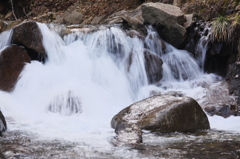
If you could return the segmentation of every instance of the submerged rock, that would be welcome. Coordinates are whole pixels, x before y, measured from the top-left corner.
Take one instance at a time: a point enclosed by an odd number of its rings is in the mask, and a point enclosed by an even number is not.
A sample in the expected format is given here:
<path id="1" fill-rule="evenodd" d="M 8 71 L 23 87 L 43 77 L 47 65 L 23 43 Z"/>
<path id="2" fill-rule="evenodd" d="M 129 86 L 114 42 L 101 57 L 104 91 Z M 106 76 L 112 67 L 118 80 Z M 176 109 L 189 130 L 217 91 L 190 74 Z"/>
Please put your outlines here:
<path id="1" fill-rule="evenodd" d="M 15 45 L 11 45 L 3 50 L 0 54 L 0 90 L 9 91 L 11 91 L 13 88 L 18 79 L 19 76 L 26 62 L 30 63 L 31 60 L 27 53 L 27 51 L 22 47 Z"/>
<path id="2" fill-rule="evenodd" d="M 1 137 L 3 131 L 4 133 L 7 129 L 7 126 L 5 118 L 1 111 L 0 112 L 0 135 Z"/>
<path id="3" fill-rule="evenodd" d="M 41 32 L 36 22 L 32 21 L 27 21 L 29 22 L 25 22 L 13 28 L 12 40 L 11 44 L 16 44 L 20 46 L 24 46 L 32 60 L 44 61 L 47 56 L 43 44 L 43 37 Z"/>
<path id="4" fill-rule="evenodd" d="M 148 82 L 151 83 L 156 83 L 160 81 L 162 79 L 163 75 L 162 65 L 163 63 L 162 59 L 160 58 L 156 55 L 146 50 L 145 49 L 144 55 L 145 61 L 145 65 L 146 73 L 148 78 Z"/>
<path id="5" fill-rule="evenodd" d="M 55 113 L 60 113 L 62 115 L 71 116 L 69 115 L 80 113 L 82 112 L 81 102 L 80 97 L 76 96 L 73 91 L 68 91 L 67 93 L 59 95 L 53 98 L 52 102 L 49 104 L 48 109 L 50 112 Z"/>
<path id="6" fill-rule="evenodd" d="M 117 139 L 121 142 L 135 144 L 141 142 L 141 134 L 139 131 L 143 129 L 161 133 L 182 132 L 189 132 L 196 131 L 202 129 L 210 129 L 208 118 L 199 105 L 195 100 L 189 97 L 176 97 L 168 95 L 163 96 L 154 96 L 138 102 L 124 109 L 114 116 L 111 122 L 112 129 L 113 127 L 117 135 Z M 125 139 L 125 136 L 128 136 L 128 139 Z M 130 134 L 130 137 L 125 134 Z"/>
<path id="7" fill-rule="evenodd" d="M 160 3 L 147 3 L 142 5 L 142 14 L 144 21 L 145 24 L 150 24 L 154 26 L 157 30 L 161 38 L 174 46 L 178 48 L 181 47 L 184 42 L 186 38 L 186 29 L 184 28 L 184 24 L 186 21 L 184 14 L 180 9 L 181 8 L 172 5 Z"/>

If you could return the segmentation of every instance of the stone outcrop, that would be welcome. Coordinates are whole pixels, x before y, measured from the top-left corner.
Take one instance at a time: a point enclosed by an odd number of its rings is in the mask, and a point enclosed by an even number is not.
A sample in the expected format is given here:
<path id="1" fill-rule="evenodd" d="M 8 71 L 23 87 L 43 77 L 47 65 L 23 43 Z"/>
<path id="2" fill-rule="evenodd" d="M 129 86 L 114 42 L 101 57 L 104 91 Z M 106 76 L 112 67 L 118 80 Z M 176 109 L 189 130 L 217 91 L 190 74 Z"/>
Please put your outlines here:
<path id="1" fill-rule="evenodd" d="M 0 135 L 1 137 L 3 131 L 4 133 L 7 129 L 7 124 L 4 116 L 0 110 Z"/>
<path id="2" fill-rule="evenodd" d="M 148 82 L 152 84 L 155 83 L 159 82 L 162 79 L 163 75 L 162 65 L 163 63 L 162 59 L 160 58 L 156 55 L 146 50 L 145 50 L 144 54 L 145 60 L 145 65 L 146 73 L 148 78 Z"/>
<path id="3" fill-rule="evenodd" d="M 116 24 L 121 23 L 125 25 L 127 25 L 132 29 L 134 29 L 140 31 L 142 33 L 146 33 L 146 31 L 143 23 L 142 12 L 141 7 L 135 8 L 137 9 L 127 11 L 123 10 L 112 14 L 105 19 L 101 19 L 98 24 Z M 92 23 L 95 24 L 97 23 Z M 104 18 L 103 16 L 102 18 Z"/>
<path id="4" fill-rule="evenodd" d="M 77 9 L 75 10 L 74 10 L 71 12 L 65 15 L 65 17 L 63 19 L 63 23 L 70 24 L 81 24 L 83 21 L 83 16 L 81 12 Z"/>
<path id="5" fill-rule="evenodd" d="M 28 22 L 21 23 L 21 24 L 13 28 L 12 40 L 11 42 L 12 44 L 16 44 L 20 46 L 24 46 L 32 60 L 44 61 L 46 59 L 47 55 L 43 46 L 42 40 L 43 40 L 42 34 L 36 22 L 32 21 L 28 21 Z"/>
<path id="6" fill-rule="evenodd" d="M 121 142 L 129 144 L 136 144 L 142 142 L 141 131 L 143 129 L 164 133 L 179 132 L 188 132 L 195 131 L 201 129 L 210 129 L 208 118 L 199 105 L 195 100 L 189 97 L 176 97 L 168 95 L 162 96 L 154 96 L 133 104 L 119 112 L 118 114 L 114 116 L 111 122 L 112 129 L 113 127 L 117 135 L 116 139 Z"/>
<path id="7" fill-rule="evenodd" d="M 186 38 L 186 28 L 184 28 L 184 24 L 186 21 L 184 14 L 180 9 L 181 8 L 172 5 L 160 3 L 147 3 L 142 5 L 142 14 L 144 21 L 145 24 L 150 24 L 154 26 L 157 30 L 162 39 L 169 43 L 178 48 L 181 48 Z"/>
<path id="8" fill-rule="evenodd" d="M 31 59 L 28 55 L 27 51 L 22 47 L 20 47 L 16 45 L 11 45 L 3 50 L 0 54 L 0 90 L 9 91 L 11 91 L 14 87 L 15 83 L 16 83 L 21 72 L 26 62 L 30 63 Z"/>

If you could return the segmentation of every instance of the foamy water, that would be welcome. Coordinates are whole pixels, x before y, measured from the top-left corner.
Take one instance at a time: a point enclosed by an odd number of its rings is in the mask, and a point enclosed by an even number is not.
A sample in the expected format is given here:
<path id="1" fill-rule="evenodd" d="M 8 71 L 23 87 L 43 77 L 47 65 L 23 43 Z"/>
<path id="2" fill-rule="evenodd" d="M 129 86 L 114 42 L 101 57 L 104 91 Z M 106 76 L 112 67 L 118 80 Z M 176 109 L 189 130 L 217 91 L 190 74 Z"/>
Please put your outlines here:
<path id="1" fill-rule="evenodd" d="M 12 131 L 17 130 L 31 132 L 39 135 L 40 138 L 49 139 L 63 139 L 76 142 L 85 143 L 93 147 L 106 149 L 104 151 L 111 151 L 112 146 L 109 141 L 114 137 L 114 130 L 110 128 L 110 124 L 111 118 L 121 110 L 134 102 L 141 100 L 150 96 L 152 91 L 162 94 L 172 91 L 180 92 L 185 95 L 190 96 L 197 100 L 201 100 L 204 96 L 206 92 L 203 86 L 206 82 L 209 86 L 219 80 L 218 76 L 211 74 L 203 74 L 196 60 L 187 52 L 182 50 L 178 50 L 167 44 L 167 51 L 164 55 L 159 48 L 154 48 L 160 41 L 156 44 L 148 37 L 144 40 L 148 45 L 148 49 L 163 59 L 163 78 L 159 86 L 151 85 L 148 82 L 144 64 L 144 41 L 137 38 L 138 37 L 131 38 L 125 34 L 122 30 L 116 27 L 105 27 L 98 31 L 85 34 L 78 32 L 67 35 L 62 39 L 54 32 L 49 30 L 47 26 L 43 24 L 38 24 L 43 34 L 43 43 L 48 55 L 48 59 L 44 65 L 36 60 L 26 65 L 16 86 L 13 92 L 10 93 L 0 92 L 0 98 L 1 110 L 7 119 L 8 125 L 8 130 Z M 235 117 L 225 118 L 215 116 L 209 117 L 211 129 L 240 132 L 240 117 Z M 149 29 L 150 36 L 157 36 L 155 32 Z M 131 63 L 129 63 L 129 58 L 132 58 Z"/>

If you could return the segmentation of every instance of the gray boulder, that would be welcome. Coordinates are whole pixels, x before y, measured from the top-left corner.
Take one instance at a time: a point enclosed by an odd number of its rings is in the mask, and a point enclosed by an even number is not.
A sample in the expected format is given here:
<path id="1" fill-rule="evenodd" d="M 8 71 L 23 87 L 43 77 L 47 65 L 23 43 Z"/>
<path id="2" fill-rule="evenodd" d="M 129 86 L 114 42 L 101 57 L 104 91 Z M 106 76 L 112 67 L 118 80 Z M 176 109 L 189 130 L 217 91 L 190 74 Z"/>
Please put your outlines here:
<path id="1" fill-rule="evenodd" d="M 0 136 L 1 136 L 3 131 L 4 133 L 7 129 L 7 126 L 5 118 L 0 110 Z"/>
<path id="2" fill-rule="evenodd" d="M 199 105 L 195 100 L 189 97 L 177 97 L 169 95 L 165 95 L 163 96 L 154 96 L 138 102 L 133 104 L 119 112 L 118 114 L 114 116 L 111 122 L 112 129 L 113 127 L 117 135 L 116 139 L 121 142 L 129 144 L 133 144 L 142 143 L 141 129 L 150 130 L 156 132 L 164 133 L 179 132 L 189 132 L 196 131 L 200 129 L 210 129 L 208 118 Z"/>
<path id="3" fill-rule="evenodd" d="M 142 15 L 145 24 L 150 24 L 154 26 L 157 30 L 162 39 L 176 47 L 179 48 L 182 46 L 186 38 L 186 30 L 184 27 L 184 23 L 187 21 L 185 17 L 183 12 L 181 11 L 179 7 L 167 4 L 159 3 L 147 3 L 142 5 Z"/>

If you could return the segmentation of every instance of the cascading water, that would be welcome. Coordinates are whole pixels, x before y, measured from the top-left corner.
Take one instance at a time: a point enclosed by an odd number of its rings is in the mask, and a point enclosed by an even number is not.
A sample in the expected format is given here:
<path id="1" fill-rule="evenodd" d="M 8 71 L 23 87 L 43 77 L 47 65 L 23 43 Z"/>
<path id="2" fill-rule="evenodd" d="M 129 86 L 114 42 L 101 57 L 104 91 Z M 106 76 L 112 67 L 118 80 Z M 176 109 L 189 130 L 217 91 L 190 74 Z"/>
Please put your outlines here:
<path id="1" fill-rule="evenodd" d="M 0 34 L 0 40 L 1 38 L 0 45 L 0 50 L 1 52 L 4 48 L 5 47 L 9 45 L 11 40 L 12 34 L 12 30 L 7 30 L 9 31 L 6 31 Z"/>
<path id="2" fill-rule="evenodd" d="M 187 52 L 183 50 L 178 50 L 166 43 L 166 49 L 162 51 L 162 42 L 156 33 L 152 28 L 148 28 L 148 35 L 143 41 L 137 37 L 132 38 L 128 36 L 119 28 L 115 26 L 109 27 L 103 26 L 97 31 L 87 33 L 75 32 L 67 35 L 62 38 L 43 24 L 38 25 L 43 35 L 43 44 L 48 55 L 48 59 L 44 65 L 36 60 L 26 65 L 12 93 L 0 92 L 0 101 L 2 110 L 7 118 L 10 131 L 19 130 L 36 133 L 45 138 L 60 138 L 81 143 L 81 150 L 86 151 L 82 154 L 86 158 L 92 158 L 87 154 L 101 149 L 104 153 L 113 153 L 112 156 L 121 156 L 120 158 L 135 157 L 140 157 L 133 152 L 123 153 L 127 156 L 122 157 L 122 150 L 111 152 L 113 148 L 108 142 L 109 138 L 114 136 L 113 130 L 110 127 L 110 122 L 112 117 L 121 110 L 134 102 L 150 96 L 152 91 L 156 91 L 162 93 L 166 93 L 170 91 L 181 91 L 181 93 L 198 99 L 203 97 L 204 91 L 203 83 L 211 84 L 216 81 L 216 76 L 204 74 L 201 70 L 196 60 Z M 163 59 L 163 78 L 158 85 L 149 85 L 145 68 L 144 50 L 147 50 Z M 10 43 L 4 42 L 1 47 L 8 45 Z M 10 33 L 3 33 L 0 38 L 6 35 Z M 93 157 L 99 157 L 98 154 Z"/>
<path id="3" fill-rule="evenodd" d="M 209 25 L 211 24 L 207 24 L 204 29 L 200 34 L 201 38 L 199 39 L 196 50 L 196 56 L 197 54 L 196 58 L 199 64 L 199 65 L 202 69 L 204 72 L 204 67 L 205 59 L 208 47 L 208 44 L 211 39 L 210 38 L 211 34 L 210 29 L 211 29 Z"/>

